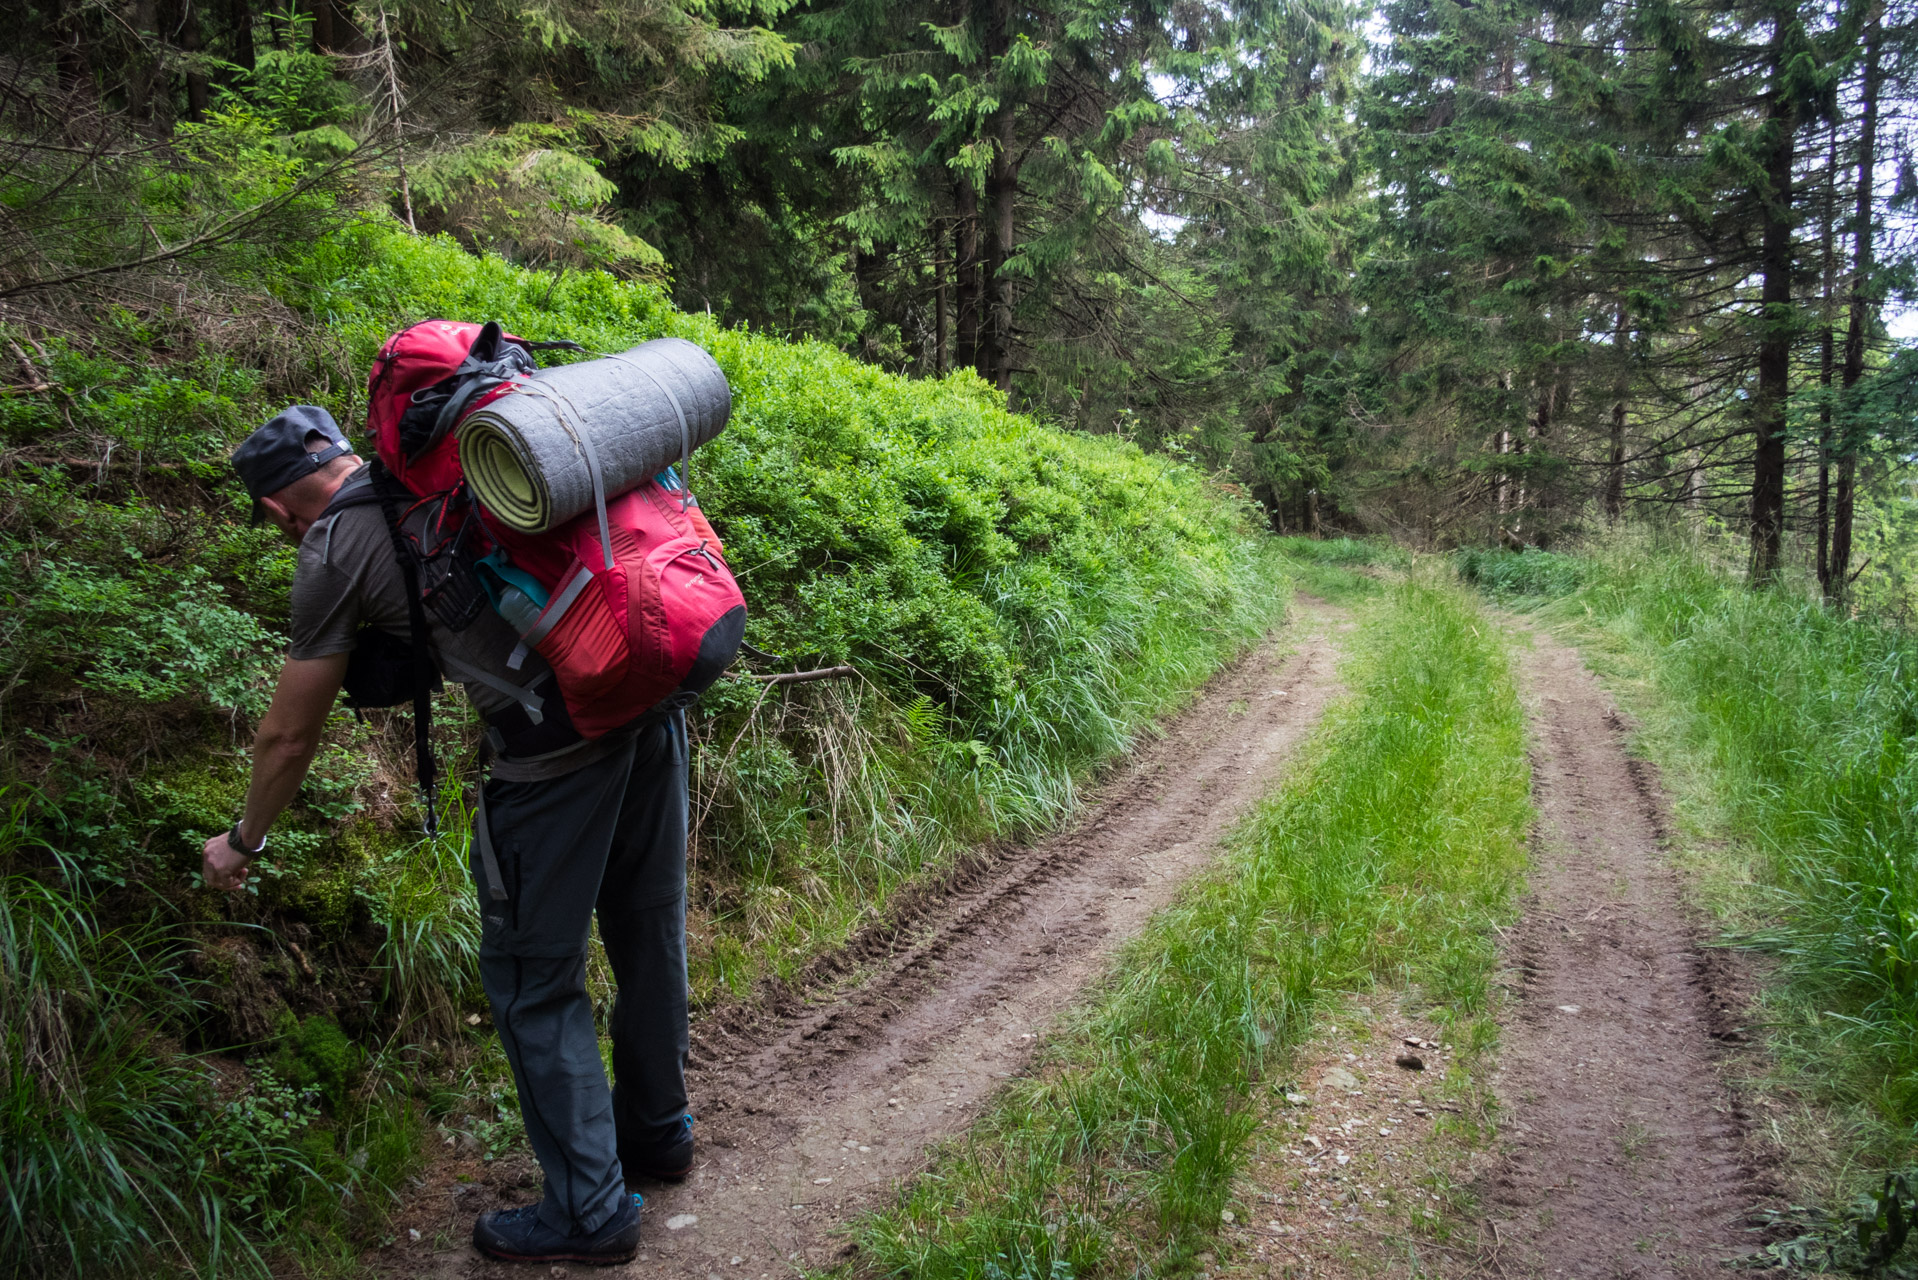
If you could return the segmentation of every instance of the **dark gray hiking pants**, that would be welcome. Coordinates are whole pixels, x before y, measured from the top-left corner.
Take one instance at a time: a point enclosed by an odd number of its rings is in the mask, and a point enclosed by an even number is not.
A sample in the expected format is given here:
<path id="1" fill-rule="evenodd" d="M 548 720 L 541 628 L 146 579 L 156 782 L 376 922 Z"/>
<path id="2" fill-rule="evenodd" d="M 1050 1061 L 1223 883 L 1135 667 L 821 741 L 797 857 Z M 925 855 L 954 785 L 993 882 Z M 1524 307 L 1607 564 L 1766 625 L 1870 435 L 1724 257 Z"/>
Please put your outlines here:
<path id="1" fill-rule="evenodd" d="M 540 1220 L 560 1233 L 591 1233 L 615 1212 L 625 1192 L 616 1148 L 623 1143 L 644 1146 L 677 1137 L 686 1107 L 684 1066 L 688 1050 L 685 891 L 688 753 L 683 718 L 676 715 L 602 760 L 555 779 L 540 782 L 488 781 L 485 807 L 508 900 L 492 902 L 476 850 L 471 865 L 483 917 L 480 963 L 482 980 L 518 1091 L 528 1139 L 547 1179 Z M 609 1091 L 585 980 L 589 926 L 594 910 L 618 991 L 611 1019 L 612 1063 L 616 1086 Z"/>

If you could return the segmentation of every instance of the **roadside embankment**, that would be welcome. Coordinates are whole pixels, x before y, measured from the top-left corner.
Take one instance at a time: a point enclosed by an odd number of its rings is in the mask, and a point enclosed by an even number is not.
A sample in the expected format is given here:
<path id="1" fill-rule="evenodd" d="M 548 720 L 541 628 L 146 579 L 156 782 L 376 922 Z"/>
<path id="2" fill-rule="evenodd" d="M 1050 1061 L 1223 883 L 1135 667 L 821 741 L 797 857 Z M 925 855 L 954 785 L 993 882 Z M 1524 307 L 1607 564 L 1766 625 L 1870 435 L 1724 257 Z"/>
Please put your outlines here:
<path id="1" fill-rule="evenodd" d="M 855 666 L 859 679 L 775 686 L 740 673 L 716 687 L 694 719 L 693 983 L 700 1004 L 758 1000 L 980 841 L 1046 828 L 1070 813 L 1086 780 L 1282 618 L 1290 589 L 1248 506 L 1192 470 L 1116 439 L 1055 431 L 1006 410 L 1001 395 L 970 373 L 929 381 L 892 376 L 819 343 L 787 343 L 674 311 L 660 286 L 589 271 L 534 272 L 372 219 L 260 263 L 247 288 L 263 321 L 172 311 L 100 315 L 95 326 L 41 342 L 49 390 L 0 403 L 0 577 L 8 591 L 0 712 L 7 724 L 0 859 L 0 1183 L 0 1254 L 35 1276 L 342 1269 L 377 1235 L 429 1142 L 511 1152 L 521 1129 L 473 973 L 478 929 L 463 840 L 475 726 L 454 693 L 440 715 L 442 837 L 419 838 L 404 712 L 336 715 L 299 803 L 282 820 L 249 894 L 212 894 L 197 885 L 199 843 L 234 821 L 247 780 L 247 746 L 277 666 L 286 620 L 291 553 L 249 525 L 224 456 L 256 423 L 288 401 L 320 402 L 356 431 L 367 362 L 384 334 L 424 315 L 501 320 L 514 332 L 615 351 L 669 332 L 707 344 L 734 385 L 734 423 L 693 459 L 692 479 L 754 610 L 748 639 L 803 666 Z"/>

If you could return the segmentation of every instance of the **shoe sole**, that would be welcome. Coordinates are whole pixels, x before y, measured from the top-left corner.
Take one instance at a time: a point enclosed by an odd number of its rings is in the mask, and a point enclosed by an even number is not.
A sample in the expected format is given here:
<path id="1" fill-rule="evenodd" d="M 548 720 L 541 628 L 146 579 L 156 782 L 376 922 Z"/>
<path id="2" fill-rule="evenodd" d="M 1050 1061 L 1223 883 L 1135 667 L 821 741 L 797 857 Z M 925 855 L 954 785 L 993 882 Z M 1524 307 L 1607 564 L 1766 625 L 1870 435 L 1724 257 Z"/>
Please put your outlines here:
<path id="1" fill-rule="evenodd" d="M 586 1255 L 574 1253 L 558 1253 L 547 1255 L 520 1255 L 494 1249 L 484 1245 L 477 1245 L 481 1252 L 497 1260 L 530 1264 L 568 1262 L 599 1266 L 621 1265 L 633 1261 L 638 1252 L 637 1245 L 628 1253 L 619 1256 L 599 1255 Z"/>

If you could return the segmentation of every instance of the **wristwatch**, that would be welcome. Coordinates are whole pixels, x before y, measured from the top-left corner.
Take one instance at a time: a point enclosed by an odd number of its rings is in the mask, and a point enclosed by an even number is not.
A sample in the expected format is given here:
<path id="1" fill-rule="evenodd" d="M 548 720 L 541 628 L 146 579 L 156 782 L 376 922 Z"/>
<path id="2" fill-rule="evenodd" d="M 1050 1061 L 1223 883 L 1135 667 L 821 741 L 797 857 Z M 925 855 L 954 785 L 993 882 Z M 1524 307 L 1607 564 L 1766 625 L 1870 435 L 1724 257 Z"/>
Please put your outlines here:
<path id="1" fill-rule="evenodd" d="M 242 839 L 240 822 L 236 821 L 227 835 L 227 842 L 232 849 L 248 859 L 256 857 L 263 852 L 266 846 L 266 841 L 264 836 L 258 846 L 250 849 L 246 847 Z"/>

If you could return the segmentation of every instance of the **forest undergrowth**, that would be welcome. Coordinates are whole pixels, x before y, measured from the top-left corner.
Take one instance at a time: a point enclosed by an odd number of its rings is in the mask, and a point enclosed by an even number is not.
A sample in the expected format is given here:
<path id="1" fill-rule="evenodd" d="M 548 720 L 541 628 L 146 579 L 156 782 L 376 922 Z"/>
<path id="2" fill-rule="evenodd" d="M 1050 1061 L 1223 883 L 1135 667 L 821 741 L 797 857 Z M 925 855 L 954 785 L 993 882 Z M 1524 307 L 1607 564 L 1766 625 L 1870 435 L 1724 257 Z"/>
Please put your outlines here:
<path id="1" fill-rule="evenodd" d="M 1489 1049 L 1497 1030 L 1489 1012 L 1494 926 L 1510 920 L 1523 875 L 1530 808 L 1523 719 L 1502 639 L 1468 595 L 1425 568 L 1383 587 L 1343 571 L 1347 598 L 1366 601 L 1344 677 L 1350 692 L 1332 709 L 1281 787 L 1237 832 L 1220 864 L 1113 961 L 1108 977 L 983 1118 L 936 1153 L 928 1172 L 858 1229 L 855 1274 L 979 1279 L 1178 1274 L 1216 1233 L 1261 1114 L 1254 1091 L 1286 1088 L 1288 1062 L 1324 1001 L 1379 983 L 1407 990 L 1467 1053 Z M 1368 564 L 1381 552 L 1353 543 L 1315 553 L 1329 585 L 1335 564 Z"/>
<path id="2" fill-rule="evenodd" d="M 1811 1207 L 1791 1217 L 1821 1239 L 1825 1223 L 1877 1219 L 1911 1192 L 1886 1187 L 1886 1174 L 1909 1172 L 1918 1154 L 1918 863 L 1918 634 L 1865 612 L 1848 616 L 1818 602 L 1810 582 L 1750 590 L 1735 567 L 1738 553 L 1698 534 L 1640 531 L 1617 536 L 1577 554 L 1461 552 L 1460 572 L 1499 598 L 1567 629 L 1640 720 L 1639 743 L 1675 787 L 1686 832 L 1678 852 L 1699 898 L 1722 929 L 1721 942 L 1764 956 L 1764 990 L 1752 1015 L 1768 1047 L 1768 1079 L 1751 1081 L 1771 1099 L 1766 1138 L 1776 1145 L 1789 1194 Z"/>
<path id="3" fill-rule="evenodd" d="M 180 303 L 111 308 L 86 329 L 6 324 L 48 389 L 0 399 L 0 574 L 8 593 L 0 912 L 0 1255 L 20 1275 L 348 1273 L 430 1142 L 460 1134 L 502 1151 L 518 1132 L 473 971 L 478 932 L 464 841 L 474 724 L 456 695 L 441 707 L 442 837 L 419 837 L 403 713 L 337 714 L 300 802 L 280 824 L 253 891 L 236 899 L 197 887 L 198 843 L 233 821 L 246 779 L 246 748 L 283 644 L 291 553 L 248 525 L 224 455 L 254 425 L 289 400 L 319 402 L 355 430 L 364 368 L 388 331 L 427 315 L 498 320 L 527 338 L 573 338 L 600 352 L 675 333 L 709 347 L 735 389 L 732 426 L 693 459 L 693 480 L 753 608 L 748 638 L 797 665 L 851 663 L 860 679 L 773 688 L 740 674 L 716 686 L 694 718 L 693 983 L 706 1006 L 791 977 L 882 908 L 893 891 L 981 840 L 1045 826 L 1067 812 L 1085 775 L 1282 618 L 1289 594 L 1280 556 L 1255 533 L 1246 507 L 1191 469 L 1114 439 L 1058 433 L 1015 414 L 973 373 L 909 383 L 815 343 L 787 343 L 675 311 L 659 287 L 587 271 L 535 272 L 370 218 L 253 267 L 240 286 L 180 293 Z M 280 325 L 277 360 L 260 359 L 261 315 Z"/>

